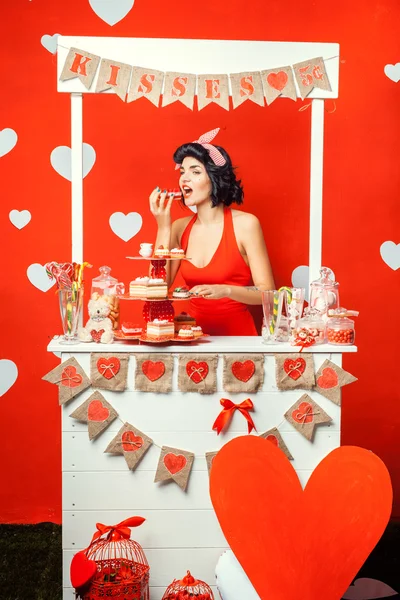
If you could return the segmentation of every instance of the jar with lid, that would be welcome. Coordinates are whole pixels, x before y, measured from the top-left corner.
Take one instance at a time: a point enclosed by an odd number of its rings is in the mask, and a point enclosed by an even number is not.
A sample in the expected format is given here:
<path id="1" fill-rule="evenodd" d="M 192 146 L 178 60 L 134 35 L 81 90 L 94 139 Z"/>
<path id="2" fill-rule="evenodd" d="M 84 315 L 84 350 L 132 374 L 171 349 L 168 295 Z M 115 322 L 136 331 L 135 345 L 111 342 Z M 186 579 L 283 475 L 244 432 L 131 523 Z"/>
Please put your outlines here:
<path id="1" fill-rule="evenodd" d="M 311 343 L 307 345 L 316 344 L 322 344 L 325 340 L 325 328 L 326 326 L 321 314 L 317 309 L 313 309 L 309 308 L 304 309 L 304 317 L 297 320 L 295 328 L 293 331 L 292 336 L 296 342 L 297 341 L 307 340 Z"/>
<path id="2" fill-rule="evenodd" d="M 319 311 L 323 319 L 326 321 L 328 317 L 328 310 L 337 308 L 339 305 L 339 283 L 335 281 L 334 282 L 332 270 L 324 267 L 320 269 L 320 278 L 310 283 L 310 297 L 309 306 Z"/>
<path id="3" fill-rule="evenodd" d="M 120 308 L 120 302 L 117 294 L 123 294 L 125 290 L 124 284 L 117 281 L 117 279 L 111 276 L 111 268 L 107 266 L 99 267 L 100 275 L 92 280 L 91 294 L 91 298 L 95 297 L 97 299 L 102 298 L 109 303 L 110 309 L 109 317 L 112 322 L 114 331 L 119 328 Z"/>
<path id="4" fill-rule="evenodd" d="M 338 308 L 335 310 L 331 310 L 328 314 L 330 317 L 327 322 L 327 340 L 329 344 L 340 345 L 350 345 L 354 344 L 355 338 L 355 324 L 353 320 L 348 318 L 350 316 L 358 316 L 358 311 L 352 311 L 342 308 Z"/>

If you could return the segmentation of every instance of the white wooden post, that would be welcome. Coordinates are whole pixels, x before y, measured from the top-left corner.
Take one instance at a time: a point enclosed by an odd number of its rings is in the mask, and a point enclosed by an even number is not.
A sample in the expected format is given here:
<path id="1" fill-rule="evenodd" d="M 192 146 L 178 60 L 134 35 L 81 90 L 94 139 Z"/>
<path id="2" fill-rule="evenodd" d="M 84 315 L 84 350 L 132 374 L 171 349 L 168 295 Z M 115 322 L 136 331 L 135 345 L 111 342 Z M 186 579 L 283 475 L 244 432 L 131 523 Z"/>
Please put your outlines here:
<path id="1" fill-rule="evenodd" d="M 82 93 L 71 93 L 71 197 L 72 241 L 72 262 L 83 263 L 83 113 L 82 108 L 83 106 Z"/>
<path id="2" fill-rule="evenodd" d="M 313 99 L 311 106 L 311 149 L 310 172 L 310 220 L 309 243 L 309 281 L 311 282 L 319 277 L 319 271 L 322 261 L 322 220 L 323 198 L 323 152 L 324 130 L 324 99 Z"/>

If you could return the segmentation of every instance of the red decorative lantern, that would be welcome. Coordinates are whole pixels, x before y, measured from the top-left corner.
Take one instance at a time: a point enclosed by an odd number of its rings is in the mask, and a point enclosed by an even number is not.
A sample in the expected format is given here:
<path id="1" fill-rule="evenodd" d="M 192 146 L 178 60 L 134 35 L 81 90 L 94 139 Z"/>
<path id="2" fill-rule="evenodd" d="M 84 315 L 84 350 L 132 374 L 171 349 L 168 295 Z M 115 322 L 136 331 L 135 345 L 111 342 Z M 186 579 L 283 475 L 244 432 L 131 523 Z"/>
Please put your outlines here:
<path id="1" fill-rule="evenodd" d="M 149 300 L 144 303 L 142 315 L 146 323 L 155 319 L 166 320 L 170 322 L 174 322 L 174 311 L 171 300 L 155 301 Z"/>
<path id="2" fill-rule="evenodd" d="M 149 566 L 142 548 L 137 542 L 130 539 L 131 532 L 130 527 L 141 525 L 145 520 L 140 517 L 133 517 L 113 526 L 107 526 L 100 523 L 95 524 L 98 530 L 94 535 L 88 548 L 75 556 L 71 564 L 71 581 L 81 580 L 82 559 L 81 555 L 85 555 L 87 563 L 83 562 L 83 568 L 87 571 L 89 566 L 95 562 L 97 568 L 95 572 L 83 587 L 76 589 L 77 597 L 83 600 L 94 600 L 108 598 L 115 600 L 149 600 Z M 79 559 L 74 563 L 75 557 Z"/>
<path id="3" fill-rule="evenodd" d="M 214 595 L 209 585 L 202 581 L 195 579 L 187 570 L 187 575 L 181 580 L 174 580 L 167 589 L 163 595 L 162 600 L 188 600 L 192 599 L 197 600 L 214 600 Z"/>
<path id="4" fill-rule="evenodd" d="M 150 276 L 153 278 L 161 278 L 165 280 L 166 278 L 166 260 L 162 260 L 158 259 L 156 260 L 152 260 L 151 263 L 152 267 L 151 269 Z"/>

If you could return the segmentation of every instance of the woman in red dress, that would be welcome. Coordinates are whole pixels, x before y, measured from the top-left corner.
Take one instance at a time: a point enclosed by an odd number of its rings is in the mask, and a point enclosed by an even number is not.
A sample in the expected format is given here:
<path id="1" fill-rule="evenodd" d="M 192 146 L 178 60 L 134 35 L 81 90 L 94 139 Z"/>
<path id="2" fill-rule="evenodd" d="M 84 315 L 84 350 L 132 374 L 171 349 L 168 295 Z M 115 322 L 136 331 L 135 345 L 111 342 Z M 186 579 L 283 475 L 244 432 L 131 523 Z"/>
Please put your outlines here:
<path id="1" fill-rule="evenodd" d="M 230 157 L 224 149 L 209 143 L 217 133 L 218 129 L 202 136 L 195 142 L 181 145 L 174 154 L 174 160 L 180 169 L 179 183 L 184 204 L 189 207 L 196 206 L 197 214 L 171 222 L 170 210 L 174 197 L 157 188 L 150 194 L 150 210 L 156 219 L 158 227 L 155 247 L 162 245 L 167 248 L 182 247 L 191 261 L 171 261 L 168 265 L 168 285 L 171 286 L 179 270 L 192 294 L 190 301 L 190 313 L 206 333 L 214 335 L 258 336 L 248 305 L 261 305 L 261 293 L 258 289 L 274 289 L 274 281 L 260 223 L 254 215 L 230 208 L 233 203 L 239 205 L 243 203 L 243 191 L 240 180 L 236 179 Z"/>

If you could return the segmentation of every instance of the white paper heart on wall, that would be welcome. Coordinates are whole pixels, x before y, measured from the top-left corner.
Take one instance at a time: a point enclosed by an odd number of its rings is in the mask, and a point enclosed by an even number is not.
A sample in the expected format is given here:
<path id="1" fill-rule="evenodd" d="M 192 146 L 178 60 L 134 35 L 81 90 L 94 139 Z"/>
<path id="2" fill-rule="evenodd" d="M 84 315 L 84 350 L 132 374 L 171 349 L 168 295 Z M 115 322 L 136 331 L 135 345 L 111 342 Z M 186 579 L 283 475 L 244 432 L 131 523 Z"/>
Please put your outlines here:
<path id="1" fill-rule="evenodd" d="M 391 64 L 387 64 L 384 68 L 384 72 L 387 77 L 396 83 L 400 81 L 400 63 L 396 63 L 395 65 Z"/>
<path id="2" fill-rule="evenodd" d="M 358 578 L 348 589 L 343 596 L 343 600 L 375 600 L 381 598 L 386 598 L 392 596 L 397 595 L 397 592 L 384 583 L 378 580 L 367 578 Z"/>
<path id="3" fill-rule="evenodd" d="M 9 128 L 4 128 L 0 133 L 0 157 L 1 157 L 7 154 L 14 148 L 17 143 L 18 139 L 17 133 L 13 129 Z"/>
<path id="4" fill-rule="evenodd" d="M 56 282 L 54 278 L 50 279 L 47 274 L 44 266 L 39 263 L 34 263 L 29 266 L 27 270 L 27 276 L 32 285 L 33 285 L 38 289 L 43 292 L 47 292 Z"/>
<path id="5" fill-rule="evenodd" d="M 28 210 L 24 210 L 20 211 L 15 209 L 10 211 L 9 218 L 11 222 L 16 228 L 21 229 L 25 227 L 31 220 L 31 214 Z"/>
<path id="6" fill-rule="evenodd" d="M 392 241 L 385 241 L 380 247 L 380 254 L 382 259 L 391 269 L 396 270 L 400 268 L 400 244 L 396 244 Z"/>
<path id="7" fill-rule="evenodd" d="M 3 396 L 14 384 L 18 376 L 18 369 L 16 364 L 12 360 L 6 359 L 0 359 L 0 396 Z"/>
<path id="8" fill-rule="evenodd" d="M 217 580 L 216 583 L 222 600 L 261 600 L 242 567 L 230 549 L 222 554 L 217 563 L 215 572 Z"/>
<path id="9" fill-rule="evenodd" d="M 140 214 L 135 212 L 131 212 L 125 215 L 124 213 L 120 212 L 116 212 L 111 215 L 109 221 L 110 226 L 115 235 L 116 235 L 126 242 L 135 236 L 140 230 L 142 226 L 142 218 Z"/>
<path id="10" fill-rule="evenodd" d="M 297 267 L 293 270 L 291 280 L 292 278 L 292 286 L 295 287 L 305 288 L 305 298 L 308 303 L 309 299 L 309 267 L 304 265 Z M 335 279 L 335 275 L 332 270 L 331 278 L 334 282 Z"/>
<path id="11" fill-rule="evenodd" d="M 122 20 L 131 10 L 134 4 L 134 0 L 89 0 L 89 4 L 98 17 L 99 17 L 108 24 L 112 26 Z"/>
<path id="12" fill-rule="evenodd" d="M 67 146 L 58 146 L 51 152 L 50 159 L 51 165 L 57 173 L 69 181 L 72 179 L 71 170 L 71 148 Z M 93 147 L 89 144 L 83 142 L 83 178 L 85 178 L 95 164 L 96 158 L 96 153 Z"/>
<path id="13" fill-rule="evenodd" d="M 60 34 L 56 33 L 58 34 L 50 35 L 46 34 L 42 36 L 41 41 L 42 46 L 51 53 L 54 54 L 57 52 L 57 44 L 58 38 Z"/>

